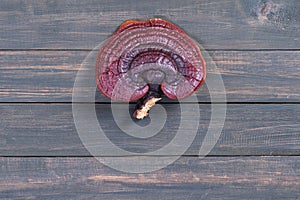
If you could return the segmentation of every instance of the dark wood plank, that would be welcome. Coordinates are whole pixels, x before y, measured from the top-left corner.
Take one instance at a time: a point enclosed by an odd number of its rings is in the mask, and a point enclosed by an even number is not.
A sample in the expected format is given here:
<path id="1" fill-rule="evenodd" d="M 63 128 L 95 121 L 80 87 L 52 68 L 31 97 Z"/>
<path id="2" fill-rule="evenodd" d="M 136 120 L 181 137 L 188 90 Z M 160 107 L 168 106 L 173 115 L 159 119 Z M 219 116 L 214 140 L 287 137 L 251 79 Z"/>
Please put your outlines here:
<path id="1" fill-rule="evenodd" d="M 1 94 L 0 98 L 2 102 L 43 101 L 71 101 L 72 97 L 72 90 L 77 72 L 80 68 L 80 66 L 88 52 L 69 52 L 45 51 L 41 52 L 37 51 L 3 52 L 2 50 L 0 60 L 1 64 L 0 71 L 0 76 Z"/>
<path id="2" fill-rule="evenodd" d="M 300 4 L 298 0 L 291 0 L 287 1 L 281 0 L 251 1 L 241 0 L 214 1 L 208 0 L 196 1 L 192 0 L 184 1 L 178 0 L 166 1 L 162 4 L 159 0 L 154 2 L 144 0 L 138 1 L 130 0 L 125 3 L 121 0 L 115 0 L 109 1 L 105 0 L 71 1 L 43 1 L 33 0 L 29 1 L 13 0 L 3 0 L 0 7 L 1 25 L 0 35 L 1 41 L 0 49 L 30 49 L 34 48 L 59 49 L 92 49 L 95 45 L 104 40 L 126 19 L 143 19 L 157 16 L 169 19 L 180 26 L 204 45 L 205 48 L 214 49 L 299 49 L 300 43 Z"/>
<path id="3" fill-rule="evenodd" d="M 221 75 L 225 86 L 227 101 L 240 102 L 300 102 L 300 75 L 299 66 L 300 51 L 261 51 L 257 52 L 249 51 L 213 51 L 208 52 L 212 59 L 218 67 L 218 73 L 209 66 L 208 67 L 208 79 L 213 80 L 219 72 Z M 80 69 L 81 64 L 90 52 L 74 51 L 0 51 L 0 102 L 71 102 L 75 78 Z M 221 91 L 211 92 L 217 97 L 212 100 L 206 84 L 196 93 L 198 97 L 198 102 L 224 101 L 220 97 Z M 96 102 L 109 102 L 110 100 L 97 92 L 96 97 Z M 86 91 L 92 91 L 92 87 L 83 87 L 82 101 L 86 101 Z M 92 74 L 94 69 L 93 66 L 94 60 L 90 59 L 91 66 Z M 83 80 L 88 82 L 90 78 Z"/>
<path id="4" fill-rule="evenodd" d="M 87 156 L 91 155 L 85 148 L 76 130 L 72 113 L 72 106 L 68 104 L 1 104 L 0 109 L 0 156 Z M 220 139 L 215 131 L 216 137 L 215 141 L 218 142 L 209 154 L 210 155 L 300 155 L 300 135 L 300 104 L 288 104 L 249 105 L 233 104 L 227 106 L 227 112 L 226 119 Z M 199 155 L 199 147 L 203 145 L 211 117 L 211 105 L 199 105 L 200 113 L 200 118 L 198 119 L 194 112 L 187 113 L 186 109 L 192 107 L 191 103 L 181 105 L 182 113 L 178 104 L 164 104 L 168 117 L 163 129 L 157 134 L 152 137 L 144 139 L 129 136 L 122 131 L 115 122 L 117 118 L 113 118 L 110 105 L 96 105 L 97 119 L 105 135 L 117 146 L 130 152 L 143 153 L 152 152 L 161 148 L 170 143 L 177 133 L 179 126 L 183 127 L 184 138 L 179 145 L 179 147 L 189 147 L 185 155 Z M 100 135 L 92 136 L 85 130 L 79 134 L 93 138 L 92 143 L 86 144 L 89 148 L 94 146 L 106 152 L 98 155 L 127 155 L 125 154 L 117 154 L 111 150 L 106 146 L 107 142 L 99 139 Z M 188 127 L 179 124 L 181 115 L 184 120 L 192 118 L 188 123 L 192 124 L 192 120 L 199 120 L 199 127 L 198 133 L 193 141 L 193 130 L 198 130 L 194 127 Z M 122 121 L 126 121 L 121 112 L 127 108 L 123 105 L 119 105 L 117 112 Z M 93 113 L 83 111 L 84 118 L 88 119 L 87 126 L 92 127 L 92 121 L 88 118 Z M 150 123 L 148 118 L 144 120 L 137 122 L 139 125 L 144 126 Z M 176 151 L 168 152 L 169 155 L 174 155 L 181 154 Z M 193 144 L 185 142 L 192 137 Z M 89 110 L 91 108 L 85 107 L 83 109 Z M 216 107 L 217 110 L 221 107 Z"/>
<path id="5" fill-rule="evenodd" d="M 201 159 L 193 157 L 185 158 L 181 158 L 171 165 L 158 171 L 149 173 L 131 174 L 118 172 L 107 167 L 100 163 L 95 158 L 0 158 L 0 198 L 9 199 L 129 199 L 231 199 L 297 199 L 300 195 L 300 157 L 295 157 L 213 157 Z"/>

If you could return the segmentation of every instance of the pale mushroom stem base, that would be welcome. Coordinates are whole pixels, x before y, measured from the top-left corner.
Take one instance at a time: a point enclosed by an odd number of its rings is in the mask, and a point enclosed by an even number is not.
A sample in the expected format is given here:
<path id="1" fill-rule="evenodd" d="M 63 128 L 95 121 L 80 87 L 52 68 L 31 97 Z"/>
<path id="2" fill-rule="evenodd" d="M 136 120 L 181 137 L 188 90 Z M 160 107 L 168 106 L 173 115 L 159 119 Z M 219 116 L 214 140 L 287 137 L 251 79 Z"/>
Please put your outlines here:
<path id="1" fill-rule="evenodd" d="M 133 115 L 136 119 L 142 119 L 147 116 L 148 116 L 150 110 L 155 104 L 157 102 L 160 100 L 161 100 L 161 92 L 160 85 L 157 85 L 149 84 L 150 89 L 149 90 L 149 91 L 145 96 L 138 100 Z"/>

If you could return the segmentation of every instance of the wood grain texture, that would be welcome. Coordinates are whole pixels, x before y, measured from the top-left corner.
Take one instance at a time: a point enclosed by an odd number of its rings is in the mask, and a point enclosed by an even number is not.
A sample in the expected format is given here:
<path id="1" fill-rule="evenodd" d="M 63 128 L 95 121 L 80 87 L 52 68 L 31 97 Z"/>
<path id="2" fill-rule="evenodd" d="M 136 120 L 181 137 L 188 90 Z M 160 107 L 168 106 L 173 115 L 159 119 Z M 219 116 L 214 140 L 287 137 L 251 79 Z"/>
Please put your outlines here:
<path id="1" fill-rule="evenodd" d="M 0 23 L 1 27 L 0 34 L 1 41 L 0 49 L 32 49 L 36 48 L 57 49 L 92 49 L 95 45 L 104 40 L 115 31 L 118 26 L 126 19 L 142 19 L 156 17 L 166 18 L 177 24 L 185 30 L 208 49 L 299 49 L 300 43 L 300 2 L 296 0 L 273 0 L 259 1 L 237 0 L 217 1 L 205 0 L 199 1 L 189 0 L 184 2 L 179 0 L 167 1 L 163 4 L 159 1 L 140 1 L 130 0 L 125 2 L 118 0 L 106 1 L 89 0 L 83 2 L 79 0 L 71 1 L 44 1 L 32 0 L 28 1 L 16 0 L 1 0 L 0 14 L 1 18 Z"/>
<path id="2" fill-rule="evenodd" d="M 170 166 L 158 171 L 144 174 L 130 174 L 118 172 L 103 165 L 94 158 L 1 158 L 0 161 L 1 166 L 0 171 L 0 198 L 17 199 L 131 199 L 234 199 L 297 199 L 300 195 L 300 157 L 248 157 L 222 158 L 207 158 L 201 159 L 193 157 L 181 158 Z"/>
<path id="3" fill-rule="evenodd" d="M 72 106 L 68 104 L 17 104 L 7 105 L 1 104 L 0 109 L 1 113 L 0 118 L 0 156 L 90 156 L 82 143 L 76 130 L 72 113 Z M 216 145 L 209 155 L 213 156 L 262 155 L 300 155 L 300 135 L 300 104 L 292 105 L 248 105 L 234 104 L 232 105 L 227 105 L 227 113 L 225 122 L 222 133 Z M 132 137 L 124 133 L 118 126 L 113 118 L 110 105 L 101 105 L 96 105 L 97 118 L 102 129 L 106 135 L 113 143 L 121 148 L 131 152 L 141 153 L 152 152 L 163 147 L 171 141 L 177 133 L 180 123 L 180 116 L 187 118 L 196 118 L 195 113 L 188 113 L 180 111 L 179 105 L 173 104 L 164 104 L 168 117 L 164 127 L 158 134 L 150 138 L 142 139 Z M 208 129 L 211 117 L 211 110 L 210 105 L 199 105 L 200 112 L 199 127 L 198 132 L 193 142 L 185 155 L 198 155 L 200 146 L 201 146 Z M 106 142 L 100 140 L 96 137 L 93 144 L 84 144 L 88 146 L 93 145 L 100 149 L 106 148 L 105 146 Z M 181 125 L 184 129 L 185 139 L 193 137 L 192 130 L 197 129 L 194 127 L 188 127 Z M 116 108 L 118 114 L 122 110 L 126 110 L 126 106 L 120 105 Z M 114 154 L 107 150 L 105 155 L 114 156 L 121 156 L 124 154 Z M 148 123 L 150 119 L 138 122 L 139 125 L 144 126 Z M 192 105 L 184 104 L 180 108 L 184 110 Z M 183 139 L 181 145 L 186 145 Z M 168 155 L 178 155 L 172 152 Z M 79 134 L 87 135 L 84 131 Z"/>
<path id="4" fill-rule="evenodd" d="M 212 79 L 219 74 L 221 75 L 225 86 L 227 101 L 240 102 L 300 102 L 300 74 L 299 67 L 300 51 L 261 51 L 257 52 L 249 51 L 210 51 L 209 54 L 218 68 L 218 72 L 208 67 L 208 79 Z M 71 102 L 74 83 L 77 73 L 82 70 L 81 65 L 89 53 L 84 51 L 0 51 L 0 102 Z M 213 92 L 217 97 L 212 100 L 206 84 L 197 91 L 198 102 L 203 102 L 220 101 L 219 95 L 222 91 Z M 95 102 L 110 102 L 110 100 L 97 91 Z M 86 91 L 93 91 L 94 87 L 82 87 L 82 101 L 85 101 Z M 94 65 L 93 67 L 94 60 L 90 60 L 91 67 L 89 68 L 93 77 Z M 90 78 L 83 80 L 88 82 Z M 166 99 L 165 101 L 171 101 Z"/>
<path id="5" fill-rule="evenodd" d="M 89 0 L 85 1 L 75 0 L 2 0 L 0 4 L 0 186 L 0 199 L 184 199 L 299 199 L 300 193 L 300 73 L 299 69 L 300 51 L 300 0 L 228 0 L 224 1 L 210 0 L 170 0 L 166 1 L 126 0 Z M 208 78 L 213 78 L 220 73 L 224 82 L 228 104 L 226 120 L 220 137 L 209 155 L 203 159 L 197 156 L 210 122 L 212 106 L 221 107 L 227 104 L 218 98 L 211 99 L 206 84 L 197 93 L 197 102 L 185 100 L 181 108 L 188 108 L 198 105 L 200 113 L 198 132 L 194 140 L 182 157 L 169 166 L 155 172 L 139 174 L 122 173 L 105 166 L 92 157 L 81 141 L 75 126 L 72 110 L 72 92 L 76 73 L 86 71 L 79 67 L 92 49 L 110 36 L 125 19 L 147 19 L 154 17 L 159 17 L 169 20 L 182 28 L 206 49 L 219 69 L 218 73 L 209 68 Z M 147 139 L 133 138 L 120 130 L 112 116 L 109 100 L 96 91 L 96 106 L 97 118 L 106 135 L 114 144 L 127 151 L 139 153 L 152 152 L 169 143 L 174 137 L 179 127 L 181 116 L 196 118 L 194 113 L 181 111 L 178 103 L 166 100 L 160 104 L 166 109 L 168 116 L 165 126 L 159 134 Z M 95 147 L 103 149 L 111 154 L 109 158 L 132 161 L 133 156 L 123 156 L 110 151 L 95 136 Z M 194 127 L 185 127 L 186 138 L 191 137 Z M 172 152 L 156 158 L 174 157 L 179 154 Z M 84 91 L 90 91 L 91 87 L 83 87 L 82 101 L 86 101 Z M 137 123 L 143 127 L 151 121 L 146 119 Z M 124 166 L 132 169 L 136 163 L 128 162 Z M 117 113 L 124 109 L 125 104 L 118 104 Z M 151 162 L 155 167 L 160 163 Z M 188 139 L 183 138 L 181 145 Z M 93 105 L 93 103 L 75 105 Z M 133 103 L 129 107 L 132 112 Z M 91 63 L 93 69 L 94 59 Z"/>

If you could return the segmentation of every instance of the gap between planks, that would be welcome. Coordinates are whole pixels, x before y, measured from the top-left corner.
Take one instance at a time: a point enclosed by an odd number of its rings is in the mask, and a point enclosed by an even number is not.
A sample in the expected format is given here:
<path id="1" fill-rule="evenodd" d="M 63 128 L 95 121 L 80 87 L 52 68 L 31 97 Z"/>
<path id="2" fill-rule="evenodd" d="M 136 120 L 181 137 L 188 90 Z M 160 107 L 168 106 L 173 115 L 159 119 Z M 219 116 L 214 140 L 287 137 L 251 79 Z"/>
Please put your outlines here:
<path id="1" fill-rule="evenodd" d="M 237 52 L 248 52 L 246 51 L 253 52 L 265 52 L 288 51 L 300 51 L 300 49 L 283 49 L 277 48 L 279 49 L 204 49 L 209 52 L 219 51 L 232 52 L 230 51 Z M 71 49 L 73 48 L 67 49 L 42 49 L 44 48 L 38 49 L 32 49 L 28 48 L 30 49 L 0 49 L 0 51 L 14 52 L 21 51 L 45 51 L 56 52 L 54 51 L 66 52 L 70 51 L 85 52 L 97 51 L 99 50 L 87 49 Z"/>
<path id="2" fill-rule="evenodd" d="M 184 104 L 188 105 L 189 104 L 199 104 L 199 105 L 203 104 L 207 104 L 209 105 L 214 104 L 218 104 L 220 105 L 225 104 L 232 105 L 236 104 L 247 105 L 247 104 L 252 105 L 258 104 L 259 105 L 270 105 L 268 104 L 274 105 L 278 104 L 279 106 L 280 104 L 289 105 L 300 104 L 300 102 L 179 102 L 159 102 L 155 104 L 159 104 L 165 105 L 176 104 Z M 59 105 L 78 104 L 86 104 L 109 105 L 113 103 L 110 102 L 0 102 L 0 105 L 13 104 L 19 105 L 30 104 L 37 104 L 35 105 L 44 104 L 55 104 Z M 136 104 L 136 102 L 114 102 L 113 104 Z"/>
<path id="3" fill-rule="evenodd" d="M 179 155 L 158 155 L 160 156 L 155 155 L 151 155 L 131 156 L 127 156 L 123 155 L 119 156 L 103 156 L 83 155 L 35 155 L 11 155 L 7 156 L 3 155 L 5 156 L 0 156 L 0 158 L 99 158 L 97 157 L 102 158 L 100 157 L 107 158 L 124 158 L 143 157 L 178 157 Z M 298 154 L 274 154 L 270 155 L 270 154 L 250 155 L 208 155 L 204 156 L 192 155 L 186 155 L 184 154 L 179 157 L 186 158 L 207 158 L 237 158 L 242 157 L 240 158 L 257 157 L 300 157 L 300 155 Z"/>

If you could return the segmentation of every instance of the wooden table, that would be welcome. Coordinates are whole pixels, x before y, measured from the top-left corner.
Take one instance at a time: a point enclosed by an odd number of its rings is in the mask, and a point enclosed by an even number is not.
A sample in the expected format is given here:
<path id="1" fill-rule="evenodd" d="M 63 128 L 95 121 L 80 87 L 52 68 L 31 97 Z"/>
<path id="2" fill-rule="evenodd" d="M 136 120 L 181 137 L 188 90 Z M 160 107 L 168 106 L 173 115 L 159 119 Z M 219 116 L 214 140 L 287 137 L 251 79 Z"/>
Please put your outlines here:
<path id="1" fill-rule="evenodd" d="M 212 0 L 134 1 L 109 0 L 40 1 L 2 0 L 0 4 L 0 87 L 0 199 L 214 199 L 300 199 L 300 48 L 300 0 L 252 0 L 230 0 L 222 1 Z M 163 17 L 177 24 L 203 45 L 216 64 L 223 79 L 226 91 L 227 102 L 212 101 L 205 85 L 197 92 L 198 102 L 185 102 L 185 107 L 197 103 L 202 114 L 199 133 L 206 129 L 210 119 L 209 115 L 211 104 L 227 105 L 227 115 L 221 136 L 212 151 L 205 158 L 199 159 L 197 137 L 186 153 L 171 165 L 157 171 L 137 174 L 120 172 L 104 165 L 88 152 L 80 139 L 74 123 L 72 112 L 72 94 L 75 78 L 83 61 L 95 46 L 110 36 L 122 21 L 133 18 L 142 18 Z M 105 132 L 121 147 L 131 151 L 144 152 L 150 147 L 154 150 L 164 145 L 166 141 L 154 139 L 144 141 L 122 136 L 122 131 L 116 126 L 111 115 L 109 100 L 97 92 L 96 109 L 100 113 L 99 119 Z M 169 113 L 167 127 L 163 136 L 173 135 L 178 127 L 178 104 L 166 101 L 161 103 Z"/>

